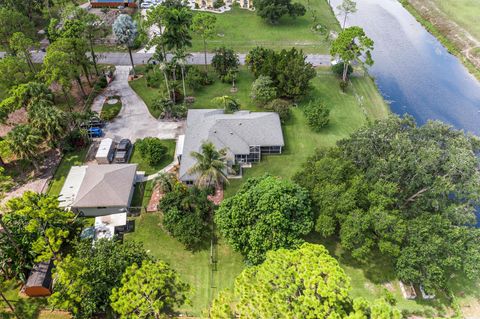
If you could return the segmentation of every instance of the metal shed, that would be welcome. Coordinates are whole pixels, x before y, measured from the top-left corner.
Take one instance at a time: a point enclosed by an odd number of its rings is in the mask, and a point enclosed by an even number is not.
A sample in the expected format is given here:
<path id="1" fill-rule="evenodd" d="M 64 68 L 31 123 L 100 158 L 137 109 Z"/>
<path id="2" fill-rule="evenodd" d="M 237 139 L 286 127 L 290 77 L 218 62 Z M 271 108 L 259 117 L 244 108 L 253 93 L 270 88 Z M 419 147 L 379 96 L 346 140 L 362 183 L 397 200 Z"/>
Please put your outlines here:
<path id="1" fill-rule="evenodd" d="M 113 160 L 114 152 L 114 144 L 112 139 L 110 138 L 106 138 L 101 141 L 97 152 L 95 158 L 98 164 L 111 164 L 109 163 Z"/>

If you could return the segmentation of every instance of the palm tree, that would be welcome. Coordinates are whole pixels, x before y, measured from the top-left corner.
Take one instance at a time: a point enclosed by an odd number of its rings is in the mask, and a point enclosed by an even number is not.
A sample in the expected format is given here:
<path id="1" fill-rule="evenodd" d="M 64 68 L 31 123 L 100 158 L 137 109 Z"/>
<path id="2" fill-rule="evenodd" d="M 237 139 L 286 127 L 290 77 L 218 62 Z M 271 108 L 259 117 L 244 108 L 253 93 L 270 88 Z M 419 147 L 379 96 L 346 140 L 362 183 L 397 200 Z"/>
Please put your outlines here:
<path id="1" fill-rule="evenodd" d="M 201 146 L 201 152 L 192 152 L 191 156 L 196 160 L 196 164 L 189 169 L 188 173 L 198 175 L 196 182 L 196 185 L 200 187 L 209 187 L 214 183 L 216 187 L 220 187 L 223 182 L 229 183 L 225 172 L 227 168 L 226 161 L 226 149 L 217 150 L 212 142 L 204 142 Z"/>
<path id="2" fill-rule="evenodd" d="M 50 103 L 46 103 L 43 101 L 39 101 L 31 106 L 30 105 L 28 115 L 29 121 L 33 128 L 39 130 L 49 141 L 53 141 L 62 136 L 66 129 L 66 117 L 63 111 L 55 107 Z"/>
<path id="3" fill-rule="evenodd" d="M 9 147 L 12 153 L 21 159 L 26 159 L 31 161 L 34 166 L 36 171 L 39 171 L 40 168 L 36 159 L 38 155 L 38 151 L 41 143 L 42 142 L 42 138 L 39 131 L 31 126 L 27 124 L 18 125 L 8 133 L 6 139 Z"/>
<path id="4" fill-rule="evenodd" d="M 165 83 L 169 97 L 167 98 L 171 99 L 171 94 L 169 86 L 167 71 L 168 67 L 167 63 L 164 61 L 159 63 L 159 69 L 163 72 L 165 81 Z"/>
<path id="5" fill-rule="evenodd" d="M 237 111 L 240 109 L 240 105 L 235 98 L 226 95 L 224 96 L 216 97 L 212 99 L 212 102 L 219 105 L 223 107 L 225 112 L 228 113 L 232 113 Z"/>
<path id="6" fill-rule="evenodd" d="M 187 53 L 182 49 L 180 50 L 176 50 L 174 55 L 172 58 L 172 63 L 179 65 L 181 69 L 182 81 L 184 97 L 185 98 L 187 94 L 186 95 L 185 75 L 185 67 L 187 64 L 187 58 L 192 55 L 191 54 Z"/>

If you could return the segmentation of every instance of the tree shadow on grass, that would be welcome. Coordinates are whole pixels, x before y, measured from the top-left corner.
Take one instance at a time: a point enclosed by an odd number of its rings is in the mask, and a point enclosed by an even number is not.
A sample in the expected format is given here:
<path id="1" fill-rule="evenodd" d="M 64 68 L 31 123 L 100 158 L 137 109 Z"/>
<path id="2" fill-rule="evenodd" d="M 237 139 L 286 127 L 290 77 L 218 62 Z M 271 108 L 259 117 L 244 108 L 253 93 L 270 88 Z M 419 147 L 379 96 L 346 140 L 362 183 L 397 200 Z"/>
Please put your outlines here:
<path id="1" fill-rule="evenodd" d="M 343 249 L 340 243 L 340 239 L 337 237 L 333 237 L 323 238 L 318 232 L 313 232 L 307 236 L 306 240 L 312 243 L 324 245 L 329 251 L 331 255 L 338 259 L 341 265 L 361 270 L 364 274 L 366 278 L 375 284 L 383 284 L 397 279 L 396 278 L 392 263 L 390 257 L 383 255 L 378 252 L 374 252 L 367 258 L 365 262 L 355 259 L 350 252 Z"/>

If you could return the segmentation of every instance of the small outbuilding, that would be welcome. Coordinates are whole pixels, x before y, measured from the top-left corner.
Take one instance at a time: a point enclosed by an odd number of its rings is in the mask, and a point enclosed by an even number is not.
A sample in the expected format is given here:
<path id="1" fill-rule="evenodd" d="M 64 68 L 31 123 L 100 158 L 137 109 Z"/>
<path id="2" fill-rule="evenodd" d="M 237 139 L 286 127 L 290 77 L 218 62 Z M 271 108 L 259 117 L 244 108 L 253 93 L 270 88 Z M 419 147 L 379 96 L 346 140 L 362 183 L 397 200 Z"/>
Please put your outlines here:
<path id="1" fill-rule="evenodd" d="M 51 290 L 52 286 L 52 275 L 53 261 L 47 261 L 38 263 L 34 266 L 28 278 L 24 288 L 24 293 L 30 297 L 41 297 L 50 296 L 52 292 Z"/>
<path id="2" fill-rule="evenodd" d="M 114 155 L 114 143 L 112 139 L 110 138 L 106 138 L 101 141 L 95 157 L 96 160 L 98 164 L 109 164 L 112 162 Z"/>

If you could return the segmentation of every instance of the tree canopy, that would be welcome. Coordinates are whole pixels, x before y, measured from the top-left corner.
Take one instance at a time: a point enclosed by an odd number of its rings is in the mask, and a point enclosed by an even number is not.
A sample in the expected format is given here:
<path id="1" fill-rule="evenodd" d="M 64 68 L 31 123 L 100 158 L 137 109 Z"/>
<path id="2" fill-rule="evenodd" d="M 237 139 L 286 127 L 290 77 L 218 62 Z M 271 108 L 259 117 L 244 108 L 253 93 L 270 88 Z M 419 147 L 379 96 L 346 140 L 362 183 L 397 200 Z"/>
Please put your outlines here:
<path id="1" fill-rule="evenodd" d="M 289 16 L 294 17 L 301 16 L 305 15 L 306 11 L 305 7 L 299 3 L 292 3 L 291 0 L 254 0 L 254 6 L 257 12 L 257 14 L 268 22 L 272 24 L 278 24 L 281 17 L 288 14 Z"/>
<path id="2" fill-rule="evenodd" d="M 268 76 L 272 80 L 277 92 L 278 97 L 293 99 L 299 98 L 307 94 L 310 87 L 310 80 L 316 76 L 316 72 L 311 63 L 306 62 L 306 57 L 304 53 L 294 48 L 278 52 L 260 47 L 256 47 L 250 51 L 246 57 L 246 63 L 255 77 L 264 76 Z"/>
<path id="3" fill-rule="evenodd" d="M 250 178 L 234 196 L 224 200 L 215 214 L 215 221 L 220 232 L 234 249 L 242 253 L 248 263 L 255 264 L 261 263 L 264 259 L 267 251 L 282 248 L 292 248 L 303 242 L 301 236 L 308 234 L 313 227 L 313 216 L 310 206 L 310 201 L 306 190 L 290 181 L 266 175 L 258 178 Z"/>
<path id="4" fill-rule="evenodd" d="M 308 161 L 304 168 L 294 179 L 309 190 L 319 213 L 315 229 L 325 236 L 333 235 L 338 231 L 343 247 L 351 251 L 356 259 L 366 259 L 372 252 L 377 250 L 392 257 L 397 274 L 403 281 L 423 284 L 427 290 L 443 288 L 451 274 L 461 271 L 471 278 L 477 278 L 480 273 L 480 230 L 473 227 L 476 223 L 475 210 L 480 200 L 480 184 L 479 161 L 476 155 L 480 149 L 480 141 L 475 137 L 466 135 L 441 122 L 429 122 L 419 128 L 410 116 L 402 118 L 394 116 L 356 131 L 350 138 L 338 142 L 336 147 L 327 151 L 320 151 Z"/>
<path id="5" fill-rule="evenodd" d="M 353 61 L 362 65 L 366 65 L 370 66 L 373 65 L 373 60 L 371 54 L 375 42 L 367 36 L 362 28 L 357 26 L 344 29 L 332 43 L 330 50 L 331 56 L 336 56 L 340 58 L 344 65 L 344 69 L 342 78 L 344 82 L 347 80 L 348 69 Z"/>
<path id="6" fill-rule="evenodd" d="M 143 261 L 150 259 L 141 245 L 131 241 L 122 242 L 114 240 L 100 239 L 92 246 L 91 240 L 81 240 L 74 245 L 73 252 L 58 263 L 55 272 L 55 281 L 54 292 L 48 302 L 54 307 L 69 310 L 75 319 L 88 319 L 98 312 L 105 312 L 109 309 L 110 297 L 113 288 L 120 287 L 122 275 L 127 268 L 133 264 L 141 265 Z"/>
<path id="7" fill-rule="evenodd" d="M 187 187 L 182 183 L 171 180 L 171 189 L 165 193 L 159 204 L 159 208 L 163 213 L 163 218 L 162 223 L 168 232 L 175 238 L 185 245 L 187 249 L 193 250 L 198 249 L 201 244 L 207 241 L 211 238 L 212 231 L 211 226 L 211 218 L 213 210 L 213 204 L 207 199 L 208 191 L 198 189 L 197 187 Z"/>
<path id="8" fill-rule="evenodd" d="M 350 280 L 338 263 L 323 246 L 306 243 L 296 250 L 281 249 L 268 252 L 265 262 L 257 266 L 247 268 L 235 279 L 234 294 L 222 293 L 213 301 L 209 317 L 213 319 L 228 318 L 328 318 L 334 319 L 341 318 L 364 318 L 401 319 L 401 313 L 382 300 L 377 301 L 373 306 L 363 299 L 352 300 L 350 296 Z M 368 316 L 381 310 L 382 315 Z"/>
<path id="9" fill-rule="evenodd" d="M 166 318 L 174 313 L 174 308 L 182 305 L 188 300 L 187 295 L 190 289 L 188 284 L 184 283 L 176 272 L 163 261 L 146 261 L 139 267 L 136 263 L 128 267 L 122 277 L 120 288 L 114 288 L 110 297 L 112 309 L 124 319 L 155 318 Z"/>

